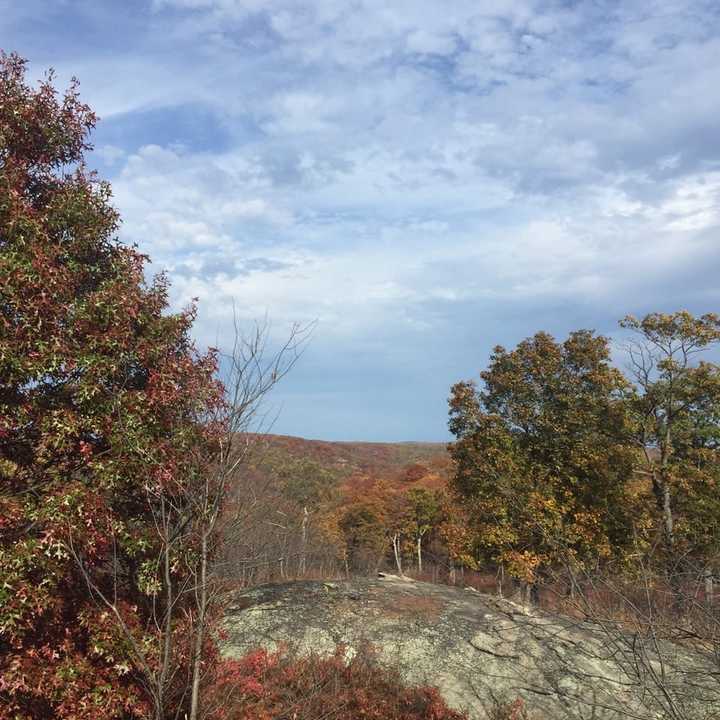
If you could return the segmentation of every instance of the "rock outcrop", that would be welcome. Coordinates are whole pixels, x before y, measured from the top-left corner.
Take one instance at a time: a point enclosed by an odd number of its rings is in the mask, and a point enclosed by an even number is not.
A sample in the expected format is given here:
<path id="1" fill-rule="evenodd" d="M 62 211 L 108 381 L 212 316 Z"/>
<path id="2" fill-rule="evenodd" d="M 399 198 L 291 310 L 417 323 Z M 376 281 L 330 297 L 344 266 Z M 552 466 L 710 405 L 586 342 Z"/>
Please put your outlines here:
<path id="1" fill-rule="evenodd" d="M 225 622 L 229 637 L 224 653 L 236 657 L 259 645 L 273 650 L 282 644 L 300 652 L 331 652 L 339 642 L 354 648 L 367 641 L 379 649 L 382 659 L 399 667 L 408 682 L 438 686 L 451 706 L 468 710 L 472 718 L 483 718 L 494 702 L 506 702 L 521 696 L 543 720 L 636 718 L 643 719 L 673 717 L 699 720 L 720 717 L 717 670 L 710 656 L 673 644 L 652 642 L 620 632 L 615 626 L 583 622 L 528 609 L 505 600 L 473 591 L 410 581 L 390 576 L 376 580 L 358 579 L 345 582 L 306 581 L 257 587 L 238 594 Z M 674 703 L 673 714 L 668 714 L 668 703 Z"/>

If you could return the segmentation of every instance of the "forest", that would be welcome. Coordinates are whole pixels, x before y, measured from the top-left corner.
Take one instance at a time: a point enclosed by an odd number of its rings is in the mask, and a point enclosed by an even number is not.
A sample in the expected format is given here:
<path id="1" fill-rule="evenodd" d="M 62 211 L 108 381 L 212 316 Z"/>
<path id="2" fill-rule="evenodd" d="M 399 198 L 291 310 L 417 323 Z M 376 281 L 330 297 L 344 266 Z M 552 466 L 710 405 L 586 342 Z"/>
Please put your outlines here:
<path id="1" fill-rule="evenodd" d="M 280 349 L 268 349 L 266 326 L 238 331 L 230 348 L 198 349 L 191 338 L 196 308 L 170 313 L 167 277 L 146 278 L 147 257 L 118 239 L 119 222 L 109 186 L 84 164 L 96 118 L 73 84 L 61 94 L 50 75 L 36 87 L 27 81 L 25 60 L 2 54 L 0 68 L 0 717 L 15 720 L 262 718 L 462 718 L 430 687 L 405 686 L 400 676 L 367 656 L 298 657 L 258 650 L 237 661 L 222 656 L 224 610 L 237 589 L 301 579 L 339 580 L 384 572 L 428 582 L 468 587 L 613 628 L 612 632 L 683 643 L 715 657 L 714 695 L 707 698 L 708 718 L 719 697 L 720 615 L 715 583 L 720 573 L 720 367 L 713 359 L 720 340 L 720 315 L 680 311 L 622 318 L 616 341 L 582 328 L 559 340 L 541 331 L 512 348 L 496 347 L 476 380 L 460 380 L 448 390 L 451 443 L 324 443 L 268 434 L 262 426 L 262 401 L 302 358 L 310 328 L 296 325 Z M 646 680 L 667 717 L 692 719 L 661 672 Z M 496 709 L 495 720 L 532 718 L 532 705 L 516 702 Z M 645 655 L 633 657 L 639 673 L 652 676 L 657 667 Z"/>

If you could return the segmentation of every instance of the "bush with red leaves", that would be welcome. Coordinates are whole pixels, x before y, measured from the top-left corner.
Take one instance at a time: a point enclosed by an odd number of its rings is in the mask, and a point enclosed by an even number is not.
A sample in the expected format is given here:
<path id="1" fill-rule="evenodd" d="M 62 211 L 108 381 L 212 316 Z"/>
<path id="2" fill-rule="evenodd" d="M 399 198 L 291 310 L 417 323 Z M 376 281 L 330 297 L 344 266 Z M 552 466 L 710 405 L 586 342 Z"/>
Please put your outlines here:
<path id="1" fill-rule="evenodd" d="M 206 695 L 206 708 L 212 711 L 215 720 L 351 720 L 466 720 L 467 716 L 448 707 L 436 688 L 405 686 L 398 672 L 379 663 L 371 648 L 363 648 L 351 658 L 341 645 L 332 656 L 324 657 L 314 654 L 302 657 L 295 657 L 285 652 L 269 653 L 262 649 L 253 651 L 240 660 L 228 660 L 221 665 L 214 683 Z"/>

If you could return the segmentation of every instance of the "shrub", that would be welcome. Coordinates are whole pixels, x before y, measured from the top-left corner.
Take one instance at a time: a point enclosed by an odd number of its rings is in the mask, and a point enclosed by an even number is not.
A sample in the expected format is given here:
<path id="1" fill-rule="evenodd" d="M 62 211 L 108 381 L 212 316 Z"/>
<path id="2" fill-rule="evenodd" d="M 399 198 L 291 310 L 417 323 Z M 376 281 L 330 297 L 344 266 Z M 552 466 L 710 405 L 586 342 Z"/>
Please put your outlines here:
<path id="1" fill-rule="evenodd" d="M 405 685 L 397 671 L 381 664 L 370 647 L 366 647 L 350 658 L 346 648 L 339 646 L 333 655 L 324 657 L 314 653 L 300 658 L 283 651 L 271 653 L 261 649 L 253 651 L 241 659 L 224 661 L 208 691 L 206 707 L 214 706 L 213 719 L 220 720 L 343 720 L 466 720 L 465 714 L 449 708 L 436 688 Z"/>

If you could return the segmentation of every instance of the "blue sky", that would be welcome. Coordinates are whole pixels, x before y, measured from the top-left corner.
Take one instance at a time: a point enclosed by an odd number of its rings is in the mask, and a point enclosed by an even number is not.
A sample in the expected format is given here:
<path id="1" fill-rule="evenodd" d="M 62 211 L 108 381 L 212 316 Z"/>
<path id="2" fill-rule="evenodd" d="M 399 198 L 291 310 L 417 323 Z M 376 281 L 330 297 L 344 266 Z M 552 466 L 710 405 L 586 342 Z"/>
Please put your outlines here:
<path id="1" fill-rule="evenodd" d="M 293 321 L 318 321 L 312 342 L 298 367 L 273 396 L 277 432 L 327 439 L 390 440 L 445 440 L 446 400 L 452 382 L 477 375 L 495 344 L 511 345 L 542 328 L 560 336 L 582 326 L 615 336 L 617 320 L 625 314 L 686 308 L 697 313 L 720 310 L 720 6 L 716 0 L 591 2 L 372 0 L 134 0 L 125 2 L 0 0 L 0 47 L 27 56 L 34 77 L 53 65 L 61 81 L 78 75 L 83 96 L 101 116 L 92 163 L 113 183 L 115 202 L 123 215 L 122 237 L 152 256 L 154 270 L 167 269 L 173 282 L 172 301 L 177 308 L 196 296 L 201 303 L 196 333 L 199 344 L 228 344 L 233 303 L 244 323 L 268 314 L 278 340 Z"/>

